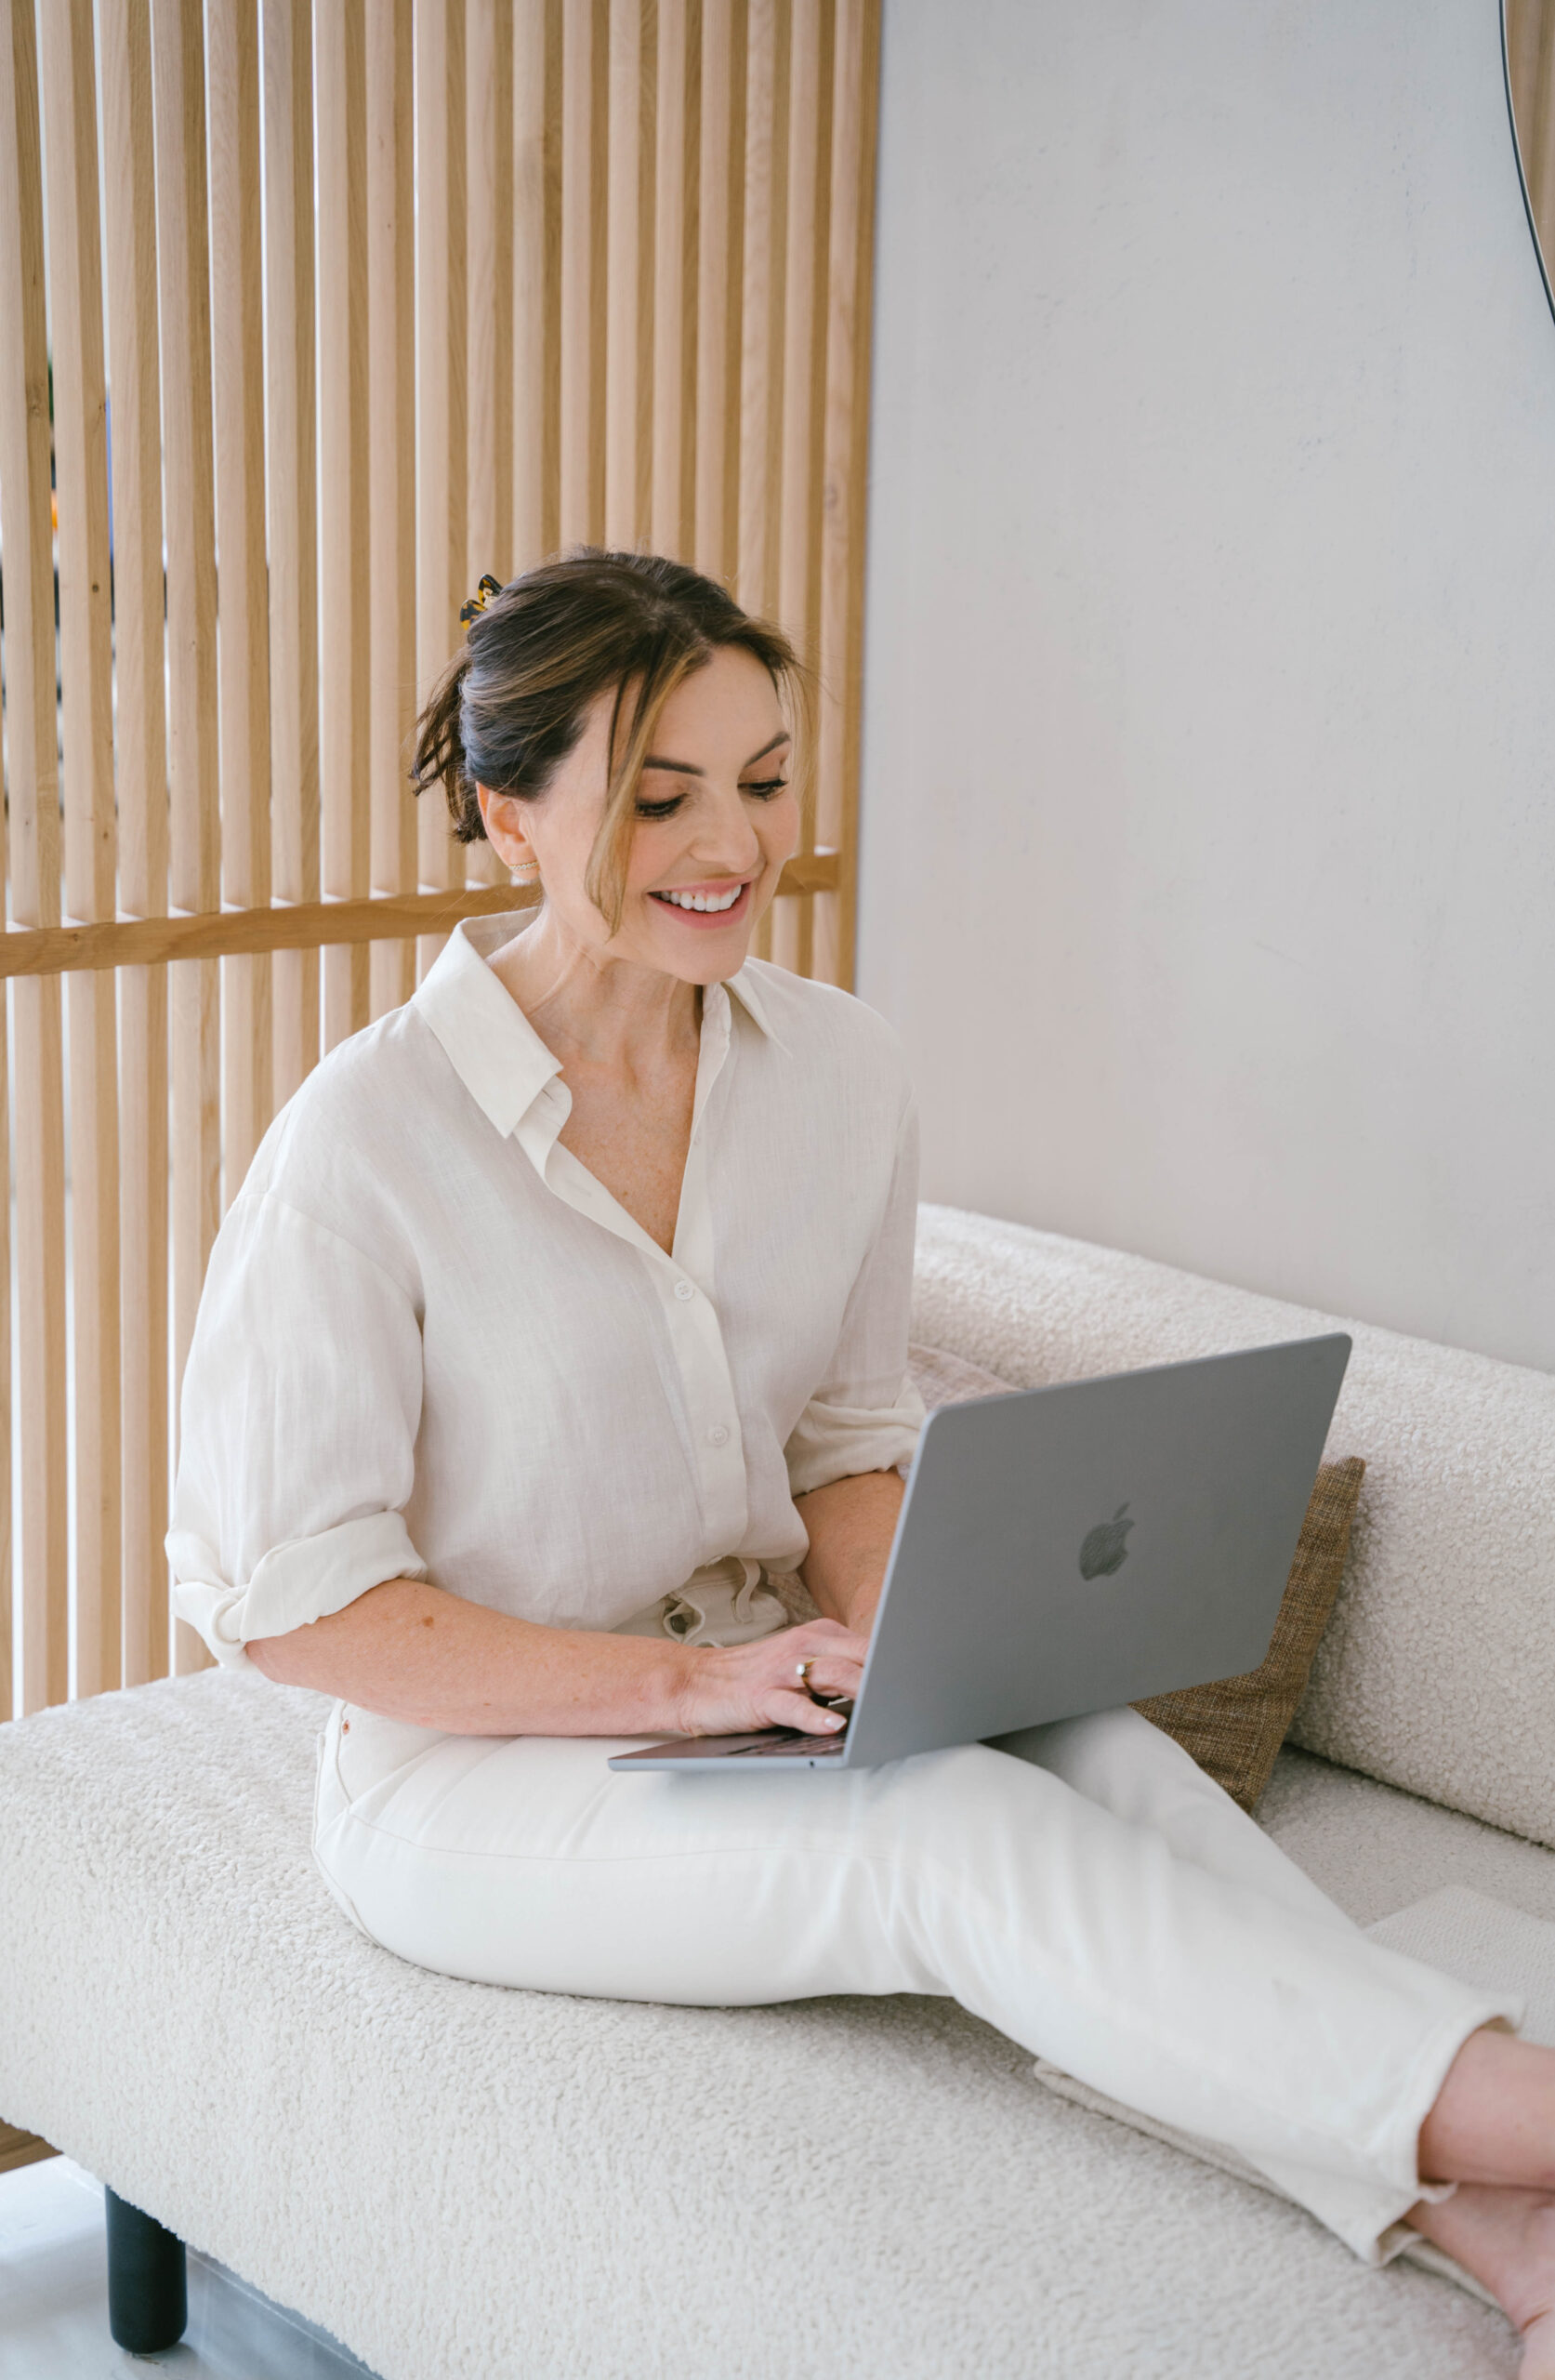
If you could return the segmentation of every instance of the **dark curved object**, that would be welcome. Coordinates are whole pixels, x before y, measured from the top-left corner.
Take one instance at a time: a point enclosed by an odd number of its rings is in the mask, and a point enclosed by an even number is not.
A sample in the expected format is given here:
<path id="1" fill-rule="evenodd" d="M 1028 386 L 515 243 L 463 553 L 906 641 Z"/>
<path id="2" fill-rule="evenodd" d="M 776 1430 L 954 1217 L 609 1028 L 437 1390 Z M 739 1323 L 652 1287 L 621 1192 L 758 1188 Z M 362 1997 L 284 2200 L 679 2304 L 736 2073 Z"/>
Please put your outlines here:
<path id="1" fill-rule="evenodd" d="M 182 2337 L 188 2318 L 185 2244 L 165 2227 L 107 2188 L 105 2192 L 110 2329 L 114 2342 L 132 2354 L 151 2354 L 174 2346 Z"/>

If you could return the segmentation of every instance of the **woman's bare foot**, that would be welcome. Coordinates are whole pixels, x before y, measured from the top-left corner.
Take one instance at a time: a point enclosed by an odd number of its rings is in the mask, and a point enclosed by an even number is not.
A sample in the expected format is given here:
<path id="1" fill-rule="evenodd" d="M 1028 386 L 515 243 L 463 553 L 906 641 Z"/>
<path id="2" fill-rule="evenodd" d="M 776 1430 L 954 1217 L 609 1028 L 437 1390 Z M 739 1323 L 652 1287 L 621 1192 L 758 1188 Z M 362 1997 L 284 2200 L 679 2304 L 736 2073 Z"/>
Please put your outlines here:
<path id="1" fill-rule="evenodd" d="M 1555 2380 L 1555 2194 L 1539 2190 L 1465 2185 L 1447 2202 L 1417 2204 L 1406 2218 L 1412 2227 L 1443 2249 L 1492 2293 L 1522 2336 L 1524 2345 L 1519 2380 Z"/>

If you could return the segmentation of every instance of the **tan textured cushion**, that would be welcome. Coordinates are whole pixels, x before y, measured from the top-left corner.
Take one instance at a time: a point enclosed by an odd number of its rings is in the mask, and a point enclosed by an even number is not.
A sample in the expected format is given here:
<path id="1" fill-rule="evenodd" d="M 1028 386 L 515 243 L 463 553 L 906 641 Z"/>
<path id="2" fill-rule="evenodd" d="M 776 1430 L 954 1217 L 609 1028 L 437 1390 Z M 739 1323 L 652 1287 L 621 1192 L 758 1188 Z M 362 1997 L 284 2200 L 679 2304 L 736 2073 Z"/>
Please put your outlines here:
<path id="1" fill-rule="evenodd" d="M 1320 1467 L 1268 1655 L 1258 1669 L 1245 1675 L 1153 1698 L 1135 1706 L 1178 1742 L 1249 1813 L 1262 1793 L 1307 1682 L 1313 1658 L 1338 1595 L 1365 1463 L 1353 1457 Z M 916 1343 L 910 1349 L 910 1371 L 928 1408 L 1009 1392 L 1011 1383 L 946 1351 Z"/>
<path id="2" fill-rule="evenodd" d="M 1146 1699 L 1135 1707 L 1176 1739 L 1249 1813 L 1261 1796 L 1307 1683 L 1313 1658 L 1338 1596 L 1365 1464 L 1359 1457 L 1321 1465 L 1306 1515 L 1268 1654 L 1259 1668 L 1244 1675 Z"/>

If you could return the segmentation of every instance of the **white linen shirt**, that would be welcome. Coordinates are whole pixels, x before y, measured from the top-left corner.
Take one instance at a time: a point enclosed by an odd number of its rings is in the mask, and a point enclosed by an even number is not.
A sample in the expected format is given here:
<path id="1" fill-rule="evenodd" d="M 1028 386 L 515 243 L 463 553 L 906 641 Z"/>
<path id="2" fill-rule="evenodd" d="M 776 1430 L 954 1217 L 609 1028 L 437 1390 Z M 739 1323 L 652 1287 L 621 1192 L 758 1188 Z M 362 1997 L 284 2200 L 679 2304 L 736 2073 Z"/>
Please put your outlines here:
<path id="1" fill-rule="evenodd" d="M 572 1104 L 559 1064 L 486 961 L 515 928 L 497 918 L 460 925 L 411 1001 L 336 1048 L 270 1126 L 214 1246 L 186 1369 L 169 1552 L 176 1607 L 225 1664 L 246 1664 L 244 1640 L 286 1633 L 397 1577 L 419 1578 L 490 1607 L 555 1627 L 611 1630 L 728 1555 L 787 1571 L 809 1543 L 793 1498 L 842 1476 L 905 1462 L 924 1415 L 905 1371 L 917 1152 L 913 1103 L 896 1038 L 877 1015 L 851 997 L 756 960 L 705 994 L 692 1126 L 672 1254 L 661 1250 L 559 1139 Z"/>

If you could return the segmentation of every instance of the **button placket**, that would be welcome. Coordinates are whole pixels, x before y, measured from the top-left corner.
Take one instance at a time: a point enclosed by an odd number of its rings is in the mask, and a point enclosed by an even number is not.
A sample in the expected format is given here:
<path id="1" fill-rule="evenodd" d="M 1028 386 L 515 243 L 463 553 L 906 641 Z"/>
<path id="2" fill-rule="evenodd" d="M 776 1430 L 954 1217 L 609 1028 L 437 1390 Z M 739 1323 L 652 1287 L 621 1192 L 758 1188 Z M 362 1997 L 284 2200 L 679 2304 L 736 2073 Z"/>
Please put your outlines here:
<path id="1" fill-rule="evenodd" d="M 665 1316 L 685 1398 L 693 1455 L 701 1488 L 707 1543 L 722 1554 L 740 1544 L 749 1521 L 745 1461 L 731 1377 L 718 1316 L 710 1300 L 692 1287 L 690 1300 L 680 1299 L 682 1280 L 668 1284 L 672 1292 L 665 1301 Z"/>

